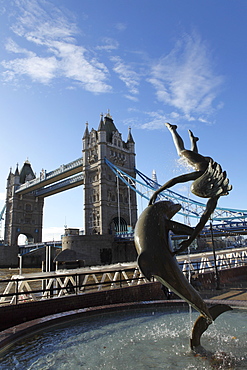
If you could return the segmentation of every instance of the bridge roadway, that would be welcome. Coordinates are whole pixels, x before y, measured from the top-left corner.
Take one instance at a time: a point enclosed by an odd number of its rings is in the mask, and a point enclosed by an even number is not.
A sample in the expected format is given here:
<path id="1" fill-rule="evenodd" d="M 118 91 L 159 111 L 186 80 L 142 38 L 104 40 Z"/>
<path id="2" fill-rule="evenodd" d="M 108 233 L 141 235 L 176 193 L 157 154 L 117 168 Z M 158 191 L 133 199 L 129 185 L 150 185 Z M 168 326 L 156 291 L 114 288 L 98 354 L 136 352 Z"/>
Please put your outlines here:
<path id="1" fill-rule="evenodd" d="M 75 187 L 83 184 L 84 178 L 82 171 L 83 160 L 82 157 L 65 165 L 61 165 L 60 167 L 50 172 L 46 173 L 45 171 L 41 173 L 39 177 L 32 180 L 28 181 L 20 186 L 16 191 L 16 193 L 21 195 L 36 191 L 35 192 L 35 195 L 44 197 Z M 66 178 L 68 178 L 66 181 L 60 181 Z M 48 185 L 54 183 L 54 185 L 46 187 Z M 72 176 L 79 173 L 81 175 Z"/>

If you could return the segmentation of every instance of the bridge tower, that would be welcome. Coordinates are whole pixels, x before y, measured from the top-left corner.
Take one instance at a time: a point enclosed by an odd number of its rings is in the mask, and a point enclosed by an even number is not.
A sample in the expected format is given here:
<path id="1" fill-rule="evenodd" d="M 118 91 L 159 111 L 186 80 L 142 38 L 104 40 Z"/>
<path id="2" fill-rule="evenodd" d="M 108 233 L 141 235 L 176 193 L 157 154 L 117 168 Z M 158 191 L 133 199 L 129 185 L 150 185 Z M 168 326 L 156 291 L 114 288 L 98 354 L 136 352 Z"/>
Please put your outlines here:
<path id="1" fill-rule="evenodd" d="M 125 232 L 134 227 L 137 220 L 137 206 L 136 193 L 120 181 L 107 165 L 104 159 L 106 158 L 128 174 L 135 178 L 135 145 L 130 128 L 128 133 L 127 142 L 124 141 L 121 134 L 116 127 L 109 113 L 104 116 L 102 115 L 99 123 L 98 130 L 93 129 L 89 132 L 87 122 L 83 138 L 83 162 L 84 184 L 84 229 L 86 235 L 98 234 L 100 235 L 113 234 L 116 232 Z"/>
<path id="2" fill-rule="evenodd" d="M 18 236 L 21 234 L 25 234 L 29 242 L 42 242 L 42 226 L 43 212 L 44 198 L 39 198 L 31 193 L 23 195 L 16 194 L 15 191 L 22 184 L 35 178 L 35 175 L 28 160 L 24 164 L 19 173 L 18 165 L 14 174 L 10 169 L 10 172 L 7 181 L 5 228 L 5 234 L 4 238 L 5 244 L 12 246 L 16 246 L 18 241 Z"/>

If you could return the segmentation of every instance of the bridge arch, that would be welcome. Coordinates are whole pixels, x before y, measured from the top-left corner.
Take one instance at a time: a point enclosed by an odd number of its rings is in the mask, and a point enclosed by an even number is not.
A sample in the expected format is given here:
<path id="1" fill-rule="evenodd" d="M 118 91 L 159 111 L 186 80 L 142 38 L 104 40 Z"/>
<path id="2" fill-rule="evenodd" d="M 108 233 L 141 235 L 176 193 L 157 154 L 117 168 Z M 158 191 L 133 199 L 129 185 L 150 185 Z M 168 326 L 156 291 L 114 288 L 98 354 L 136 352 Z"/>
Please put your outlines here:
<path id="1" fill-rule="evenodd" d="M 111 222 L 110 225 L 109 229 L 109 233 L 127 232 L 128 230 L 128 225 L 126 219 L 123 217 L 114 217 Z"/>
<path id="2" fill-rule="evenodd" d="M 33 235 L 32 235 L 29 233 L 19 233 L 21 234 L 17 235 L 17 244 L 18 246 L 26 244 L 34 243 L 34 239 Z"/>

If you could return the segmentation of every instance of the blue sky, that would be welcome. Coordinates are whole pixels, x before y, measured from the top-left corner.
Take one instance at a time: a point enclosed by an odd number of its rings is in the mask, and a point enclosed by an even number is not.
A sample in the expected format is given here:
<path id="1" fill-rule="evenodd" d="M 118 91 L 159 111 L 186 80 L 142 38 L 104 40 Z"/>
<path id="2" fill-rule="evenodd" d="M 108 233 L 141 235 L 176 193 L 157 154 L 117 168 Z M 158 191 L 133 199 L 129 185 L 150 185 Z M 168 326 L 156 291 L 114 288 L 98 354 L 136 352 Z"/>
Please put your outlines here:
<path id="1" fill-rule="evenodd" d="M 220 199 L 219 206 L 232 208 L 247 209 L 245 189 L 247 181 L 245 166 L 246 149 L 247 85 L 247 22 L 247 2 L 224 0 L 151 0 L 54 0 L 50 1 L 34 0 L 0 0 L 0 92 L 1 146 L 0 209 L 4 205 L 6 181 L 11 166 L 14 171 L 18 162 L 21 167 L 27 157 L 37 175 L 43 168 L 50 171 L 81 156 L 82 138 L 87 120 L 90 128 L 98 128 L 101 113 L 106 113 L 109 109 L 116 125 L 126 141 L 129 125 L 136 143 L 136 163 L 139 170 L 150 176 L 155 168 L 160 184 L 186 170 L 177 163 L 177 156 L 170 134 L 163 124 L 167 121 L 176 124 L 189 149 L 188 128 L 200 137 L 199 148 L 201 154 L 213 157 L 227 172 L 233 189 L 228 196 Z M 57 239 L 66 223 L 69 227 L 82 227 L 83 204 L 82 187 L 45 199 L 44 220 L 44 239 Z M 187 195 L 188 186 L 175 189 Z"/>

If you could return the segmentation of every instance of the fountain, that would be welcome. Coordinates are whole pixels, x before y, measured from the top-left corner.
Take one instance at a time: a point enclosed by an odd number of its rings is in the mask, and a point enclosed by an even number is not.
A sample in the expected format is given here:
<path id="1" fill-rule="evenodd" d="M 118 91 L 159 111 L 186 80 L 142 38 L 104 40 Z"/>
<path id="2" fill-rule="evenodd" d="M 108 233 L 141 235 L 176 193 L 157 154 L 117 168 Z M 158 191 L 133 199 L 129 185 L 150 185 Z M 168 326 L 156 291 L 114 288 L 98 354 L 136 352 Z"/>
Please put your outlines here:
<path id="1" fill-rule="evenodd" d="M 185 160 L 195 171 L 190 173 L 181 175 L 170 180 L 154 192 L 147 207 L 140 216 L 135 227 L 135 244 L 138 255 L 138 265 L 144 276 L 149 280 L 154 277 L 169 289 L 186 301 L 201 314 L 196 321 L 193 328 L 190 341 L 191 349 L 197 353 L 204 354 L 205 351 L 200 342 L 201 336 L 219 315 L 231 309 L 228 305 L 216 305 L 212 307 L 208 307 L 198 293 L 184 276 L 180 269 L 176 259 L 177 254 L 186 250 L 197 237 L 200 233 L 214 211 L 220 196 L 227 195 L 232 188 L 228 179 L 225 171 L 223 172 L 220 165 L 211 158 L 198 154 L 197 139 L 189 129 L 191 144 L 191 150 L 186 150 L 182 139 L 177 130 L 177 126 L 166 122 L 166 125 L 171 134 L 179 156 Z M 181 209 L 181 205 L 168 201 L 160 201 L 155 203 L 158 195 L 165 190 L 179 183 L 184 183 L 192 180 L 191 191 L 196 195 L 205 198 L 209 198 L 204 212 L 195 228 L 171 220 L 174 215 Z M 180 243 L 178 250 L 172 251 L 170 240 L 170 232 L 180 235 L 188 235 L 188 238 Z"/>
<path id="2" fill-rule="evenodd" d="M 16 369 L 20 370 L 69 369 L 127 369 L 147 369 L 151 368 L 164 369 L 197 369 L 228 368 L 235 369 L 247 367 L 246 344 L 246 327 L 242 324 L 247 322 L 247 311 L 237 309 L 231 312 L 227 312 L 219 318 L 215 324 L 211 326 L 205 334 L 203 340 L 210 351 L 215 353 L 215 357 L 208 356 L 196 356 L 190 351 L 188 337 L 191 327 L 187 308 L 164 308 L 151 307 L 138 310 L 131 310 L 117 311 L 113 314 L 105 313 L 76 320 L 48 328 L 20 341 L 11 347 L 0 359 L 0 366 L 2 370 Z M 192 320 L 197 316 L 197 312 L 192 312 Z M 222 350 L 225 354 L 222 360 Z"/>

